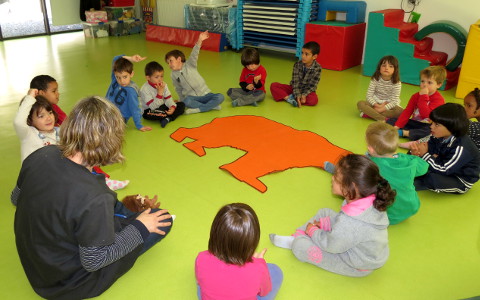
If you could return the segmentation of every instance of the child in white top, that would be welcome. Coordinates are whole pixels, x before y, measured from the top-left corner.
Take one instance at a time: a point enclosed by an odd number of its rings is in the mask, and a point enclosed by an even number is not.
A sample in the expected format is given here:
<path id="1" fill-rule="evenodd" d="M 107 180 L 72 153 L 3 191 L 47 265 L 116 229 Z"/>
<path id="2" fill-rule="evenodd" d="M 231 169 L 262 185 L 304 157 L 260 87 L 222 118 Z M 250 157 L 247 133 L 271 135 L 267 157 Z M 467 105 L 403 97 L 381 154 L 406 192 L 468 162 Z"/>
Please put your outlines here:
<path id="1" fill-rule="evenodd" d="M 57 115 L 52 106 L 45 97 L 38 95 L 38 89 L 30 89 L 27 94 L 21 102 L 20 106 L 14 121 L 14 127 L 21 143 L 21 158 L 22 162 L 27 157 L 36 150 L 44 146 L 52 144 L 57 144 L 59 136 L 58 135 L 58 129 L 55 125 L 57 119 Z"/>
<path id="2" fill-rule="evenodd" d="M 175 102 L 172 97 L 167 85 L 164 81 L 164 69 L 157 61 L 151 61 L 145 67 L 145 74 L 147 81 L 141 88 L 139 93 L 140 97 L 143 114 L 143 118 L 149 120 L 159 120 L 162 128 L 163 128 L 170 122 L 175 120 L 180 115 L 184 113 L 185 105 L 183 102 Z"/>
<path id="3" fill-rule="evenodd" d="M 57 144 L 59 140 L 59 128 L 54 125 L 58 123 L 58 116 L 52 103 L 45 97 L 39 94 L 38 89 L 30 89 L 27 94 L 22 100 L 14 120 L 14 127 L 21 143 L 21 158 L 22 162 L 33 152 L 44 146 Z M 111 190 L 118 190 L 124 188 L 129 184 L 129 180 L 116 180 L 105 177 L 106 183 Z M 94 173 L 99 173 L 95 169 Z"/>
<path id="4" fill-rule="evenodd" d="M 399 64 L 397 58 L 394 56 L 383 56 L 380 60 L 374 73 L 371 78 L 367 93 L 366 101 L 359 101 L 357 104 L 358 109 L 361 111 L 360 116 L 366 118 L 371 118 L 380 121 L 384 121 L 388 118 L 397 118 L 403 110 L 400 106 L 400 100 L 401 84 L 399 76 Z"/>

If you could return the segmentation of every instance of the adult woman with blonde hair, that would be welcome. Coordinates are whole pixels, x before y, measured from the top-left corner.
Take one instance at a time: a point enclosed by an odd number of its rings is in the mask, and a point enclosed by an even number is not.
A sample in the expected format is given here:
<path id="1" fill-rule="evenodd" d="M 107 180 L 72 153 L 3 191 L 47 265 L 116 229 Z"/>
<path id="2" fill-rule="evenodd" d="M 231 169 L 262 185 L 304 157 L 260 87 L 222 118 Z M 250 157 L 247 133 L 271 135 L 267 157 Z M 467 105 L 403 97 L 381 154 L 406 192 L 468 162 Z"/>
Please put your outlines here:
<path id="1" fill-rule="evenodd" d="M 170 230 L 172 223 L 171 217 L 166 210 L 147 210 L 141 213 L 133 213 L 127 210 L 107 186 L 103 175 L 92 174 L 92 167 L 122 162 L 124 158 L 121 151 L 125 126 L 122 116 L 115 106 L 101 97 L 92 96 L 78 102 L 61 128 L 59 145 L 46 146 L 33 153 L 25 159 L 12 196 L 12 202 L 17 205 L 14 227 L 18 254 L 27 276 L 33 288 L 40 296 L 50 299 L 83 299 L 100 295 L 133 266 L 138 256 L 164 237 Z"/>

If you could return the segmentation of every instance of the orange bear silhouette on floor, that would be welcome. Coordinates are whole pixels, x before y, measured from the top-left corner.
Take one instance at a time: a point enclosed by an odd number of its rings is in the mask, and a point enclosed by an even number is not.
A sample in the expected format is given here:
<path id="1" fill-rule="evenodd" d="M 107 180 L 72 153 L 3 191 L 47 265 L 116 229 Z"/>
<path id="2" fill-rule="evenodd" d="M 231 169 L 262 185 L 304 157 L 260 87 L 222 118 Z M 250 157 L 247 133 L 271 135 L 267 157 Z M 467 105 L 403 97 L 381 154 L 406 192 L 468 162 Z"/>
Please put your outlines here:
<path id="1" fill-rule="evenodd" d="M 196 128 L 180 128 L 171 134 L 171 138 L 180 143 L 187 137 L 194 140 L 183 145 L 200 156 L 205 156 L 205 148 L 216 148 L 228 146 L 248 152 L 233 162 L 221 166 L 220 168 L 228 171 L 237 179 L 246 183 L 263 193 L 268 189 L 258 178 L 270 173 L 283 171 L 291 168 L 312 167 L 323 168 L 325 160 L 335 164 L 342 156 L 352 153 L 334 145 L 318 134 L 308 131 L 297 130 L 285 125 L 259 116 L 242 115 L 220 118 L 216 118 L 210 122 Z"/>

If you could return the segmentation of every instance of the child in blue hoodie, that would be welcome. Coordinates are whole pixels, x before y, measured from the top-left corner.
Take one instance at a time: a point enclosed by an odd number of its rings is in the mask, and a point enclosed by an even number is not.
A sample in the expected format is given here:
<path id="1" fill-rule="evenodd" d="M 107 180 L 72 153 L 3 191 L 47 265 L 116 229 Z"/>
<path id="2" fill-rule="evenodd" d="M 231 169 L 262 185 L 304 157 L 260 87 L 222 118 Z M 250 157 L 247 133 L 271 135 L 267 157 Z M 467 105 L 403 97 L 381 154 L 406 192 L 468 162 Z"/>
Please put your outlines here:
<path id="1" fill-rule="evenodd" d="M 137 129 L 143 132 L 151 130 L 151 127 L 143 126 L 141 122 L 142 113 L 139 107 L 138 96 L 139 87 L 131 80 L 134 75 L 133 66 L 133 62 L 139 62 L 144 60 L 145 58 L 138 55 L 128 56 L 120 55 L 114 57 L 111 76 L 111 83 L 106 94 L 106 98 L 118 107 L 126 123 L 132 116 Z"/>

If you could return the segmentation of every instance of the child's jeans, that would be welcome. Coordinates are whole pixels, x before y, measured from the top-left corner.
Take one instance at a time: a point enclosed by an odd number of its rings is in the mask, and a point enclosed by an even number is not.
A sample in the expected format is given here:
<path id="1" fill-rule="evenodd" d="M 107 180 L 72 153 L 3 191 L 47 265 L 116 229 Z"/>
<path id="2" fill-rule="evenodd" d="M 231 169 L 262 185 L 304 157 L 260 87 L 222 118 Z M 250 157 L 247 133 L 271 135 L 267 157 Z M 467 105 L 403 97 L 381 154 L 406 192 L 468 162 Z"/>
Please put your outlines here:
<path id="1" fill-rule="evenodd" d="M 184 102 L 186 107 L 191 108 L 197 108 L 201 111 L 199 112 L 204 112 L 209 111 L 218 106 L 224 101 L 224 95 L 220 94 L 209 93 L 203 96 L 188 96 L 182 101 Z"/>

